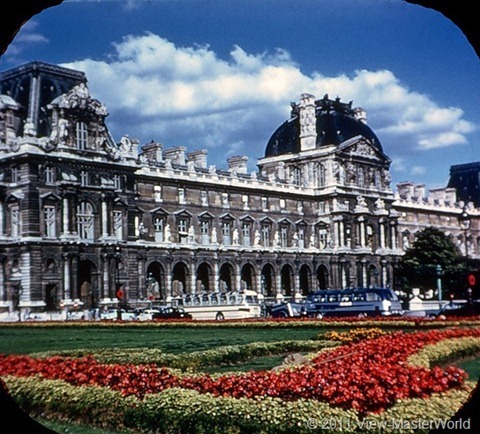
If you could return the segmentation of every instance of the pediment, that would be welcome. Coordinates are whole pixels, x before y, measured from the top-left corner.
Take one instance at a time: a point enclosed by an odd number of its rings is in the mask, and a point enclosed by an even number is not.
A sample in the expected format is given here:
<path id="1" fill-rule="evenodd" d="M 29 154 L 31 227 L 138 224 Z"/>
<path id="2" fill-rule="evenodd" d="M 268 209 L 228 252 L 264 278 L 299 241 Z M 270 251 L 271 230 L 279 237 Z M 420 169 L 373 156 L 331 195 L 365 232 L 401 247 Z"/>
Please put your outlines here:
<path id="1" fill-rule="evenodd" d="M 207 211 L 204 211 L 198 215 L 198 218 L 201 220 L 212 220 L 214 219 L 214 215 Z"/>
<path id="2" fill-rule="evenodd" d="M 371 160 L 390 161 L 388 157 L 373 144 L 368 140 L 361 136 L 357 136 L 344 142 L 338 147 L 338 151 L 345 154 L 349 154 L 351 156 L 355 156 Z"/>
<path id="3" fill-rule="evenodd" d="M 61 199 L 62 198 L 50 191 L 42 195 L 40 195 L 40 197 L 44 202 L 48 201 L 55 202 L 59 202 Z"/>

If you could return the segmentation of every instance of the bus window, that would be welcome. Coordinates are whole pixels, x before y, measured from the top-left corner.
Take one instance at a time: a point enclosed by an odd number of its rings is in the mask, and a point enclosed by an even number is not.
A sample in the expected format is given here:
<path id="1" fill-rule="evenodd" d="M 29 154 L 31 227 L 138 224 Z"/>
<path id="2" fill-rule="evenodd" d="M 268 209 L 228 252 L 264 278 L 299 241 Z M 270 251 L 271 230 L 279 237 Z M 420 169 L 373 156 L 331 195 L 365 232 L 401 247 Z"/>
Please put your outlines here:
<path id="1" fill-rule="evenodd" d="M 366 295 L 366 301 L 379 301 L 381 300 L 380 296 L 376 293 L 371 292 L 367 292 Z"/>
<path id="2" fill-rule="evenodd" d="M 365 293 L 362 293 L 354 295 L 354 301 L 358 301 L 360 302 L 365 301 L 366 297 L 365 298 Z"/>

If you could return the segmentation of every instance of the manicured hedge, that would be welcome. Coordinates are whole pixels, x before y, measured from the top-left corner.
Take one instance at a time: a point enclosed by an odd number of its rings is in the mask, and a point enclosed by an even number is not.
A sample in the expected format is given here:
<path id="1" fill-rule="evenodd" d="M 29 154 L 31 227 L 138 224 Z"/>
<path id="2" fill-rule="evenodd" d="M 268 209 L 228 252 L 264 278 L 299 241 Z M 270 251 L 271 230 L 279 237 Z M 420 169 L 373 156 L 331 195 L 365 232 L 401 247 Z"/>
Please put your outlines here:
<path id="1" fill-rule="evenodd" d="M 226 397 L 216 397 L 191 390 L 172 388 L 157 394 L 147 395 L 142 401 L 132 396 L 125 397 L 111 389 L 91 386 L 76 387 L 59 380 L 44 380 L 37 377 L 21 378 L 9 376 L 5 378 L 12 395 L 23 408 L 32 415 L 40 415 L 45 418 L 67 419 L 110 429 L 129 428 L 145 432 L 188 434 L 229 434 L 336 433 L 340 431 L 347 433 L 362 432 L 361 427 L 369 426 L 368 432 L 397 433 L 420 433 L 428 431 L 404 429 L 408 422 L 413 424 L 419 420 L 440 421 L 448 420 L 468 397 L 472 383 L 463 388 L 433 395 L 428 399 L 411 399 L 400 402 L 384 412 L 360 419 L 357 413 L 351 410 L 345 410 L 314 400 L 300 400 L 289 402 L 274 398 L 237 399 Z M 402 429 L 395 429 L 394 421 L 402 425 Z M 376 430 L 372 427 L 382 425 L 382 429 Z"/>
<path id="2" fill-rule="evenodd" d="M 443 340 L 433 345 L 426 346 L 417 353 L 409 357 L 408 361 L 411 365 L 422 366 L 428 369 L 432 366 L 445 364 L 457 360 L 470 357 L 475 355 L 480 354 L 480 339 L 477 337 L 462 337 Z"/>
<path id="3" fill-rule="evenodd" d="M 335 328 L 350 328 L 377 327 L 397 329 L 424 329 L 434 329 L 455 327 L 459 326 L 466 327 L 480 327 L 480 316 L 466 318 L 452 319 L 435 319 L 408 317 L 348 318 L 325 318 L 321 319 L 307 318 L 274 318 L 219 321 L 166 320 L 160 321 L 54 321 L 22 322 L 2 323 L 2 327 L 42 327 L 46 328 L 55 327 L 101 327 L 110 328 L 127 327 L 150 328 L 177 328 L 181 327 L 188 328 L 243 328 L 268 328 L 315 327 L 328 329 Z"/>

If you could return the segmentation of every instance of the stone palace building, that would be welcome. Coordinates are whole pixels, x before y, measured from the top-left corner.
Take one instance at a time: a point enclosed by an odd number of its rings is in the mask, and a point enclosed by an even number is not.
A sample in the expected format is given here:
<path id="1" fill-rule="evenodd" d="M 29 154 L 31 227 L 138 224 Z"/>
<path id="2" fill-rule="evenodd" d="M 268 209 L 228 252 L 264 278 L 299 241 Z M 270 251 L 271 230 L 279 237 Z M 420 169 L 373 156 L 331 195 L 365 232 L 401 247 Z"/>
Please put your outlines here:
<path id="1" fill-rule="evenodd" d="M 395 268 L 403 252 L 414 241 L 416 232 L 430 225 L 444 230 L 470 257 L 479 255 L 479 225 L 478 192 L 464 201 L 457 200 L 458 185 L 426 192 L 424 186 L 402 182 L 394 193 L 390 184 L 389 159 L 372 129 L 367 124 L 365 111 L 340 101 L 302 93 L 298 103 L 291 103 L 291 116 L 272 134 L 256 172 L 248 173 L 246 155 L 228 158 L 228 168 L 222 170 L 208 164 L 207 151 L 165 147 L 157 141 L 142 145 L 128 136 L 115 141 L 106 126 L 107 108 L 89 93 L 85 73 L 34 61 L 0 74 L 0 311 L 11 312 L 24 308 L 33 311 L 55 311 L 64 307 L 84 309 L 116 305 L 120 300 L 135 306 L 182 293 L 252 289 L 268 297 L 303 295 L 318 288 L 344 288 L 352 286 L 395 286 Z M 454 166 L 457 181 L 464 169 Z"/>

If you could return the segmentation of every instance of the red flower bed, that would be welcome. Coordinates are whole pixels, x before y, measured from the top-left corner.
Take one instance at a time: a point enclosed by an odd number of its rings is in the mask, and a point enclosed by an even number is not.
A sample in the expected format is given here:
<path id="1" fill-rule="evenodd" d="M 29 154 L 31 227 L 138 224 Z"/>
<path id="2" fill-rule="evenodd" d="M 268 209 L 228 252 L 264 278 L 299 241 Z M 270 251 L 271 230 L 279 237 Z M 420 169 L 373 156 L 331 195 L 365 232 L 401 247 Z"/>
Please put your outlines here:
<path id="1" fill-rule="evenodd" d="M 149 393 L 155 393 L 170 387 L 179 387 L 197 390 L 202 393 L 208 392 L 218 396 L 245 397 L 266 396 L 277 397 L 287 400 L 295 400 L 300 398 L 315 399 L 345 408 L 352 408 L 364 413 L 381 411 L 403 398 L 426 397 L 435 392 L 440 392 L 462 385 L 466 377 L 465 371 L 452 367 L 445 369 L 437 367 L 429 369 L 407 365 L 407 358 L 425 346 L 449 338 L 472 336 L 480 336 L 480 329 L 469 329 L 408 333 L 400 332 L 343 346 L 315 358 L 310 365 L 279 371 L 250 372 L 242 375 L 224 375 L 213 379 L 210 375 L 186 376 L 176 376 L 167 369 L 149 365 L 113 365 L 99 364 L 92 357 L 74 358 L 52 357 L 38 360 L 27 356 L 0 356 L 0 372 L 4 375 L 28 376 L 35 375 L 63 380 L 75 385 L 99 385 L 121 391 L 125 395 L 135 395 L 140 398 Z"/>

